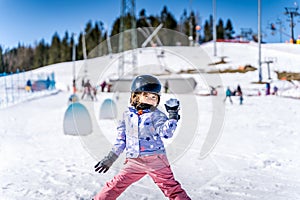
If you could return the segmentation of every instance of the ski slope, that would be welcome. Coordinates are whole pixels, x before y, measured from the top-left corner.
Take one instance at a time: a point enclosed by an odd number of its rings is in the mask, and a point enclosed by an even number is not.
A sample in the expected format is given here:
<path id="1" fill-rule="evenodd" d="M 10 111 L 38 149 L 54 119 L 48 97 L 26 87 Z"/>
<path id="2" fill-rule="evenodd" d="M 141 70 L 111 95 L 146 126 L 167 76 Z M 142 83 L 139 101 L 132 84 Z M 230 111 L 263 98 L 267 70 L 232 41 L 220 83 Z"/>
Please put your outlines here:
<path id="1" fill-rule="evenodd" d="M 300 149 L 300 100 L 293 98 L 284 98 L 280 96 L 288 93 L 290 97 L 299 97 L 300 91 L 298 82 L 291 83 L 277 80 L 273 70 L 284 70 L 294 72 L 300 72 L 300 46 L 285 44 L 264 44 L 262 51 L 263 57 L 276 57 L 277 62 L 272 65 L 272 86 L 276 84 L 279 88 L 279 96 L 264 96 L 265 85 L 259 85 L 250 83 L 258 80 L 258 72 L 219 74 L 224 86 L 216 88 L 221 96 L 228 85 L 233 89 L 240 84 L 245 94 L 243 105 L 239 105 L 238 97 L 233 97 L 233 105 L 228 102 L 224 102 L 225 117 L 222 123 L 222 132 L 213 149 L 206 157 L 202 157 L 200 152 L 207 133 L 211 125 L 218 122 L 212 121 L 213 103 L 217 97 L 213 96 L 202 96 L 210 91 L 202 77 L 197 74 L 182 74 L 183 78 L 193 76 L 199 83 L 194 94 L 183 94 L 178 96 L 183 103 L 182 112 L 182 118 L 190 119 L 197 115 L 197 129 L 192 133 L 183 130 L 190 121 L 182 121 L 174 140 L 166 141 L 167 150 L 181 135 L 193 136 L 193 140 L 179 158 L 172 160 L 172 168 L 176 177 L 193 200 L 201 200 L 254 200 L 273 200 L 300 199 L 300 164 L 298 153 Z M 121 160 L 105 174 L 98 174 L 93 171 L 99 155 L 94 154 L 85 141 L 84 137 L 64 135 L 63 130 L 63 117 L 68 106 L 67 102 L 71 93 L 67 89 L 72 84 L 72 62 L 52 65 L 37 69 L 32 73 L 48 73 L 55 71 L 58 90 L 50 94 L 44 93 L 33 99 L 21 101 L 15 104 L 0 108 L 0 197 L 5 200 L 24 199 L 75 199 L 90 199 L 108 181 L 118 172 Z M 250 64 L 257 67 L 258 51 L 255 43 L 244 44 L 218 43 L 218 56 L 226 56 L 228 63 L 214 67 L 219 68 L 236 68 L 242 65 Z M 201 60 L 203 64 L 218 61 L 220 57 L 213 57 L 213 44 L 209 43 L 198 47 L 185 47 L 167 48 L 166 55 L 164 59 L 166 66 L 172 66 L 174 71 L 191 68 L 184 61 L 180 62 L 170 55 L 185 55 L 187 51 L 194 52 L 193 56 L 197 61 L 197 52 L 207 52 L 200 57 L 210 60 Z M 120 200 L 137 199 L 145 200 L 166 199 L 162 193 L 149 177 L 145 177 L 130 187 L 120 196 Z M 98 101 L 94 103 L 86 101 L 81 102 L 91 104 L 94 109 L 94 114 L 98 116 L 101 103 L 107 98 L 115 99 L 118 105 L 126 104 L 129 94 L 98 93 Z M 115 136 L 116 120 L 100 120 L 94 116 L 108 141 L 112 142 Z M 115 73 L 113 69 L 105 69 L 103 74 L 95 79 L 100 81 Z M 145 57 L 138 62 L 145 61 L 145 66 L 151 65 L 150 55 L 139 55 Z M 83 66 L 83 61 L 78 61 L 75 66 L 78 74 Z M 184 103 L 192 97 L 196 99 L 196 105 Z M 267 68 L 263 67 L 263 79 L 267 81 Z M 162 93 L 162 103 L 171 95 Z M 93 69 L 89 64 L 89 76 L 92 77 Z M 263 92 L 261 96 L 254 95 L 259 90 Z M 111 68 L 115 67 L 114 62 L 112 57 Z M 207 66 L 201 65 L 202 69 L 207 70 Z M 95 141 L 99 148 L 102 143 Z M 196 107 L 195 113 L 189 111 Z M 90 62 L 98 62 L 92 58 Z"/>

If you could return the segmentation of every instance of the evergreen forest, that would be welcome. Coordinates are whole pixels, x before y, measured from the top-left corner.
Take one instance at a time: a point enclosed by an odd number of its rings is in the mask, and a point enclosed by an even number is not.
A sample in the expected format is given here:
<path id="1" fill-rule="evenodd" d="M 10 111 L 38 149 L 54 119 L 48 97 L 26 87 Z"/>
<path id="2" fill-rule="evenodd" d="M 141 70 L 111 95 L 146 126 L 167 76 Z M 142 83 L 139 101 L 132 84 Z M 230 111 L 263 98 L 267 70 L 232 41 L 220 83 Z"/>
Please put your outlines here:
<path id="1" fill-rule="evenodd" d="M 89 21 L 85 24 L 84 32 L 78 33 L 69 33 L 67 30 L 62 36 L 55 32 L 49 44 L 42 39 L 33 45 L 19 45 L 11 49 L 3 49 L 0 43 L 0 73 L 14 73 L 21 70 L 26 71 L 38 68 L 44 66 L 57 63 L 71 61 L 73 60 L 73 50 L 75 50 L 75 60 L 80 60 L 84 59 L 83 41 L 85 43 L 87 55 L 100 43 L 121 32 L 120 22 L 121 20 L 119 16 L 112 24 L 112 28 L 110 33 L 107 32 L 104 27 L 103 22 L 99 20 L 95 22 Z M 159 15 L 147 15 L 145 9 L 141 10 L 138 15 L 133 17 L 128 14 L 124 18 L 123 23 L 123 30 L 125 31 L 132 28 L 131 27 L 132 18 L 137 28 L 150 27 L 156 27 L 163 23 L 163 28 L 178 31 L 188 36 L 193 35 L 194 39 L 196 36 L 196 27 L 199 20 L 193 11 L 189 15 L 185 9 L 183 12 L 178 22 L 165 5 Z M 227 18 L 226 22 L 221 19 L 217 20 L 217 39 L 232 39 L 234 32 L 233 26 L 231 20 Z M 198 34 L 199 37 L 197 41 L 201 43 L 207 42 L 213 39 L 212 31 L 213 27 L 213 19 L 211 15 L 209 19 L 205 20 L 201 28 L 201 34 Z M 107 46 L 104 46 L 98 51 L 107 52 Z"/>

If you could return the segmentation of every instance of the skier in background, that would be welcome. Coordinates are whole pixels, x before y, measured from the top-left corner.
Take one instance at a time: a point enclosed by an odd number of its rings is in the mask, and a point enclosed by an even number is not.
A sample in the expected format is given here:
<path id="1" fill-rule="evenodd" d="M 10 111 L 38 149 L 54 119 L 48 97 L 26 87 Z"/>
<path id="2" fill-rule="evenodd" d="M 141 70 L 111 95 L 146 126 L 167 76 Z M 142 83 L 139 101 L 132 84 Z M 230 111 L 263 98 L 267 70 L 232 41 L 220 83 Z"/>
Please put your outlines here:
<path id="1" fill-rule="evenodd" d="M 89 80 L 87 80 L 87 81 L 84 85 L 84 90 L 83 94 L 81 98 L 82 100 L 85 96 L 85 95 L 89 96 L 91 99 L 92 101 L 94 99 L 91 92 L 92 92 L 92 85 L 91 85 Z"/>
<path id="2" fill-rule="evenodd" d="M 74 95 L 77 91 L 76 84 L 76 79 L 73 79 L 72 83 L 73 93 Z"/>
<path id="3" fill-rule="evenodd" d="M 97 98 L 97 86 L 96 86 L 92 88 L 93 92 L 93 96 L 95 101 L 99 100 Z"/>
<path id="4" fill-rule="evenodd" d="M 278 87 L 276 86 L 274 86 L 273 91 L 274 92 L 271 94 L 276 95 L 278 94 Z"/>
<path id="5" fill-rule="evenodd" d="M 113 83 L 107 83 L 107 92 L 111 92 L 111 89 L 113 85 L 111 84 Z"/>
<path id="6" fill-rule="evenodd" d="M 164 113 L 157 109 L 160 99 L 161 84 L 156 77 L 149 75 L 139 75 L 133 81 L 131 87 L 131 95 L 130 102 L 131 106 L 123 114 L 123 119 L 120 123 L 117 129 L 118 133 L 116 141 L 112 149 L 107 156 L 98 163 L 95 167 L 95 171 L 101 173 L 105 173 L 112 165 L 123 151 L 127 150 L 125 163 L 123 168 L 111 181 L 107 182 L 100 192 L 94 198 L 94 200 L 101 200 L 116 199 L 126 188 L 146 175 L 149 175 L 163 192 L 165 196 L 170 199 L 185 200 L 190 199 L 187 194 L 182 188 L 179 182 L 175 180 L 174 176 L 167 158 L 165 148 L 161 138 L 171 138 L 177 126 L 177 123 L 180 117 L 178 113 L 179 109 L 179 101 L 176 99 L 171 99 L 166 102 L 165 106 L 169 116 L 167 117 Z"/>
<path id="7" fill-rule="evenodd" d="M 240 104 L 241 106 L 243 103 L 244 97 L 243 99 L 243 94 L 241 92 L 239 96 Z"/>
<path id="8" fill-rule="evenodd" d="M 106 81 L 103 81 L 100 86 L 101 86 L 101 92 L 104 92 L 104 90 L 107 84 Z"/>
<path id="9" fill-rule="evenodd" d="M 269 82 L 267 82 L 266 85 L 266 95 L 270 95 L 270 91 L 271 87 Z"/>
<path id="10" fill-rule="evenodd" d="M 238 96 L 242 95 L 242 91 L 240 85 L 237 86 L 236 95 Z"/>
<path id="11" fill-rule="evenodd" d="M 225 96 L 224 103 L 228 97 L 229 98 L 231 105 L 233 102 L 231 98 L 232 94 L 232 93 L 229 87 L 227 87 L 226 94 L 226 98 Z"/>
<path id="12" fill-rule="evenodd" d="M 47 76 L 46 83 L 46 89 L 48 89 L 49 91 L 51 83 L 50 78 L 51 77 Z"/>
<path id="13" fill-rule="evenodd" d="M 81 88 L 84 92 L 84 88 L 85 82 L 84 78 L 82 78 L 81 84 Z"/>
<path id="14" fill-rule="evenodd" d="M 210 85 L 211 90 L 210 91 L 210 95 L 215 96 L 217 96 L 217 91 L 215 87 L 211 86 Z"/>
<path id="15" fill-rule="evenodd" d="M 168 93 L 169 89 L 169 83 L 167 79 L 164 85 L 165 93 Z"/>
<path id="16" fill-rule="evenodd" d="M 51 81 L 50 88 L 52 89 L 56 89 L 55 84 L 56 84 L 55 77 L 55 73 L 53 72 L 52 71 L 50 75 L 51 77 Z"/>
<path id="17" fill-rule="evenodd" d="M 237 86 L 236 95 L 239 96 L 240 105 L 244 104 L 243 103 L 243 99 L 244 101 L 243 97 L 243 93 L 241 88 L 240 85 Z"/>
<path id="18" fill-rule="evenodd" d="M 31 92 L 29 91 L 33 92 L 31 80 L 29 78 L 26 83 L 25 89 L 27 92 Z"/>

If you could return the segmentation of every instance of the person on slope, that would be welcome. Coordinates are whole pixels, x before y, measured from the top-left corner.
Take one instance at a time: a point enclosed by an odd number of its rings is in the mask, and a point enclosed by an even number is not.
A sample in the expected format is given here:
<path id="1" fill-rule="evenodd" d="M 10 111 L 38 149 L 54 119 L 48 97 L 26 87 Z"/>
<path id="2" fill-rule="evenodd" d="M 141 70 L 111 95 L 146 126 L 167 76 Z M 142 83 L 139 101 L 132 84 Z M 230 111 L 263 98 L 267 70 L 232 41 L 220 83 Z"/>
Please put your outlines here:
<path id="1" fill-rule="evenodd" d="M 232 104 L 233 104 L 232 97 L 231 99 L 232 93 L 229 87 L 227 87 L 226 94 L 226 98 L 225 96 L 224 103 L 228 97 L 230 102 Z"/>
<path id="2" fill-rule="evenodd" d="M 84 99 L 85 95 L 86 95 L 91 98 L 92 102 L 94 99 L 94 98 L 92 94 L 92 86 L 90 82 L 90 80 L 86 80 L 88 81 L 84 84 L 84 91 L 82 95 L 81 99 Z"/>
<path id="3" fill-rule="evenodd" d="M 94 198 L 94 200 L 110 200 L 115 199 L 120 196 L 122 192 L 126 190 L 126 188 L 146 175 L 150 176 L 162 191 L 166 197 L 170 199 L 183 200 L 189 200 L 190 198 L 178 181 L 176 181 L 167 158 L 165 149 L 162 138 L 171 138 L 177 126 L 177 123 L 180 117 L 178 113 L 179 109 L 179 101 L 176 99 L 171 99 L 166 102 L 165 107 L 168 113 L 168 117 L 161 111 L 157 107 L 160 101 L 161 82 L 156 77 L 149 75 L 139 75 L 132 81 L 131 90 L 130 107 L 123 114 L 123 119 L 120 123 L 117 129 L 118 132 L 116 141 L 112 149 L 106 157 L 96 164 L 95 171 L 101 173 L 106 173 L 121 153 L 126 149 L 126 160 L 122 169 L 111 181 L 107 182 L 100 192 Z"/>

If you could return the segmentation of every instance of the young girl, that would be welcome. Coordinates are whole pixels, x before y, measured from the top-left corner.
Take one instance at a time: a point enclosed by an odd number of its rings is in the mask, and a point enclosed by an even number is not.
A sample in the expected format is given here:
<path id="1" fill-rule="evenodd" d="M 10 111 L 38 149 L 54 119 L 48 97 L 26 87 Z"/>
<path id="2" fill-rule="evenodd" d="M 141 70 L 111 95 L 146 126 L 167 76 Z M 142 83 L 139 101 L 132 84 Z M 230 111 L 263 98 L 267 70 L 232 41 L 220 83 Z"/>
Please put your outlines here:
<path id="1" fill-rule="evenodd" d="M 98 163 L 95 167 L 95 171 L 101 173 L 105 173 L 122 152 L 126 148 L 126 160 L 123 169 L 109 183 L 108 181 L 101 191 L 94 197 L 94 200 L 110 200 L 118 198 L 126 188 L 146 175 L 149 175 L 168 199 L 185 200 L 190 199 L 185 191 L 181 187 L 180 183 L 176 181 L 169 164 L 163 142 L 161 138 L 171 138 L 176 128 L 179 117 L 178 113 L 179 107 L 179 101 L 175 99 L 171 99 L 166 102 L 165 106 L 169 115 L 169 119 L 164 113 L 157 109 L 160 99 L 160 95 L 161 85 L 159 81 L 156 77 L 149 75 L 139 75 L 133 81 L 131 87 L 131 95 L 130 102 L 131 106 L 123 114 L 123 119 L 117 128 L 118 134 L 116 141 L 112 149 L 107 156 Z"/>

